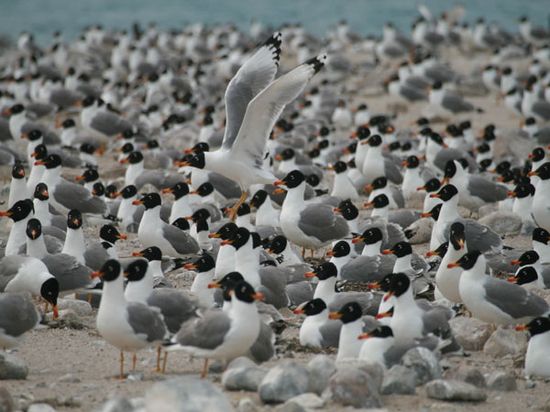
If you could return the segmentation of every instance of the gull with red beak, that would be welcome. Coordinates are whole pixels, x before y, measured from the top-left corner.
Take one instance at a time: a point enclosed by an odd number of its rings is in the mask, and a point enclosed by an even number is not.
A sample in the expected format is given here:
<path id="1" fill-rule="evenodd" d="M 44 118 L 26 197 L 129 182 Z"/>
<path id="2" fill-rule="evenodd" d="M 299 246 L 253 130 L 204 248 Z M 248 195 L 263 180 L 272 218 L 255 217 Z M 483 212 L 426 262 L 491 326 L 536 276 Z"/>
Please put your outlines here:
<path id="1" fill-rule="evenodd" d="M 226 91 L 227 125 L 221 149 L 213 152 L 201 152 L 191 157 L 184 165 L 217 172 L 233 180 L 239 184 L 242 193 L 238 202 L 234 206 L 231 216 L 232 220 L 240 204 L 246 200 L 248 190 L 252 184 L 272 184 L 276 179 L 271 172 L 263 167 L 266 143 L 273 128 L 284 108 L 301 94 L 310 80 L 325 65 L 326 55 L 321 55 L 305 62 L 276 80 L 274 80 L 278 65 L 280 50 L 280 33 L 273 36 L 244 64 L 231 81 Z M 247 98 L 242 99 L 243 93 Z"/>
<path id="2" fill-rule="evenodd" d="M 466 254 L 457 261 L 447 264 L 448 268 L 461 267 L 463 271 L 460 277 L 459 290 L 462 301 L 473 316 L 485 322 L 496 324 L 507 325 L 527 322 L 536 317 L 548 315 L 550 309 L 543 299 L 518 285 L 500 279 L 485 275 L 486 259 L 479 251 L 474 250 Z"/>
<path id="3" fill-rule="evenodd" d="M 231 307 L 227 312 L 214 309 L 204 312 L 202 316 L 186 322 L 179 331 L 166 346 L 167 351 L 181 350 L 193 356 L 205 358 L 204 366 L 201 377 L 206 377 L 208 370 L 208 359 L 218 359 L 227 362 L 248 352 L 260 334 L 260 318 L 255 301 L 263 299 L 263 295 L 257 292 L 246 281 L 242 280 L 235 284 L 229 293 L 231 297 Z"/>
<path id="4" fill-rule="evenodd" d="M 550 210 L 548 207 L 548 192 L 550 188 L 550 162 L 546 162 L 536 170 L 529 172 L 528 176 L 537 176 L 542 180 L 537 184 L 532 205 L 532 211 L 534 219 L 538 226 L 550 231 Z"/>
<path id="5" fill-rule="evenodd" d="M 103 280 L 103 292 L 96 320 L 98 332 L 107 342 L 120 350 L 120 371 L 119 378 L 124 380 L 124 352 L 133 352 L 133 370 L 135 370 L 137 359 L 136 352 L 150 346 L 161 343 L 167 336 L 167 330 L 160 309 L 136 302 L 128 302 L 124 296 L 124 283 L 120 264 L 117 260 L 111 259 L 104 263 L 100 270 L 92 273 L 92 278 L 99 278 Z"/>
<path id="6" fill-rule="evenodd" d="M 525 375 L 528 379 L 533 377 L 546 378 L 550 378 L 550 359 L 548 356 L 548 349 L 550 346 L 550 319 L 547 317 L 537 317 L 527 324 L 515 326 L 517 331 L 528 331 L 530 335 L 529 341 L 525 357 L 525 366 L 524 371 Z"/>
<path id="7" fill-rule="evenodd" d="M 322 298 L 315 298 L 314 299 L 303 303 L 296 308 L 293 312 L 298 315 L 305 315 L 306 317 L 302 323 L 299 334 L 300 345 L 317 348 L 338 347 L 340 331 L 342 327 L 342 323 L 338 321 L 329 319 L 329 311 L 326 304 Z"/>
<path id="8" fill-rule="evenodd" d="M 17 201 L 23 200 L 28 198 L 27 183 L 25 177 L 25 169 L 21 163 L 15 163 L 12 168 L 11 175 L 11 179 L 9 191 L 8 202 L 8 207 L 12 207 Z"/>

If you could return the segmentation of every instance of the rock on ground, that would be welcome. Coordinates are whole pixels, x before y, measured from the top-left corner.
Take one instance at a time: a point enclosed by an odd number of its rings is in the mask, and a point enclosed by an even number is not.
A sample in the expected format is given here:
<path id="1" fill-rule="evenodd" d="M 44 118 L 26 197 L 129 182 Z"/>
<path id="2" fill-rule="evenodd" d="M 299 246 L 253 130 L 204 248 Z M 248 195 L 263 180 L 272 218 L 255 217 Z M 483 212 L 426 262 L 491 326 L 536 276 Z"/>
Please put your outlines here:
<path id="1" fill-rule="evenodd" d="M 401 362 L 406 367 L 414 371 L 416 375 L 416 384 L 421 385 L 432 380 L 440 378 L 442 374 L 441 366 L 438 359 L 434 353 L 428 349 L 421 347 L 417 347 L 409 350 L 403 357 Z"/>
<path id="2" fill-rule="evenodd" d="M 2 387 L 0 387 L 0 412 L 10 412 L 14 410 L 15 410 L 15 404 L 13 399 L 10 393 L 6 388 Z"/>
<path id="3" fill-rule="evenodd" d="M 513 391 L 517 390 L 517 385 L 516 380 L 514 375 L 509 372 L 505 371 L 493 371 L 489 376 L 487 380 L 487 385 L 489 389 L 499 391 Z"/>
<path id="4" fill-rule="evenodd" d="M 29 371 L 28 368 L 22 359 L 19 358 L 14 355 L 0 352 L 0 380 L 14 379 L 17 380 L 26 379 Z"/>
<path id="5" fill-rule="evenodd" d="M 258 366 L 248 358 L 244 357 L 240 357 L 231 362 L 222 376 L 222 384 L 225 389 L 235 391 L 241 390 L 254 392 L 258 390 L 258 386 L 268 372 L 268 370 Z"/>
<path id="6" fill-rule="evenodd" d="M 363 370 L 358 368 L 339 368 L 337 372 L 330 378 L 328 387 L 323 394 L 323 398 L 347 406 L 352 406 L 356 408 L 378 408 L 382 406 L 382 401 L 376 388 L 376 384 L 371 376 Z"/>
<path id="7" fill-rule="evenodd" d="M 208 381 L 185 376 L 157 383 L 148 390 L 145 395 L 145 411 L 150 412 L 168 411 L 175 412 L 201 412 L 205 411 L 214 412 L 226 412 L 234 410 L 230 402 L 220 389 Z"/>
<path id="8" fill-rule="evenodd" d="M 416 386 L 416 374 L 413 370 L 401 365 L 394 365 L 391 369 L 386 372 L 381 387 L 381 393 L 385 395 L 394 394 L 414 394 Z"/>
<path id="9" fill-rule="evenodd" d="M 309 386 L 311 391 L 320 395 L 321 395 L 324 390 L 327 386 L 330 378 L 336 371 L 336 366 L 334 360 L 328 356 L 320 354 L 322 355 L 317 355 L 312 359 L 311 359 L 307 365 L 307 369 L 309 373 Z"/>
<path id="10" fill-rule="evenodd" d="M 479 388 L 486 388 L 487 384 L 484 376 L 480 370 L 474 367 L 465 365 L 458 365 L 458 367 L 450 370 L 445 373 L 445 378 L 448 379 L 460 380 L 473 385 Z"/>
<path id="11" fill-rule="evenodd" d="M 460 317 L 456 317 L 450 320 L 450 326 L 452 327 L 453 333 L 458 343 L 462 346 L 464 350 L 475 351 L 482 350 L 486 342 L 492 334 L 492 326 L 475 318 L 460 316 Z"/>
<path id="12" fill-rule="evenodd" d="M 127 398 L 121 397 L 116 397 L 108 400 L 102 407 L 101 412 L 133 412 L 134 408 L 131 402 Z"/>
<path id="13" fill-rule="evenodd" d="M 426 393 L 429 398 L 450 401 L 469 401 L 476 402 L 485 401 L 487 397 L 485 390 L 476 387 L 468 383 L 456 380 L 448 380 L 439 379 L 429 382 L 426 386 Z"/>
<path id="14" fill-rule="evenodd" d="M 29 407 L 26 412 L 56 412 L 56 409 L 54 408 L 50 405 L 46 403 L 37 403 L 29 406 Z"/>
<path id="15" fill-rule="evenodd" d="M 250 398 L 248 397 L 244 397 L 246 398 L 241 398 L 238 404 L 237 408 L 238 412 L 254 412 L 258 411 L 258 407 L 254 401 Z"/>
<path id="16" fill-rule="evenodd" d="M 527 338 L 525 334 L 519 333 L 512 329 L 505 329 L 499 328 L 492 334 L 485 344 L 483 350 L 485 354 L 495 357 L 502 357 L 509 354 L 513 356 L 524 354 L 527 348 Z"/>
<path id="17" fill-rule="evenodd" d="M 273 367 L 266 375 L 261 382 L 258 389 L 259 395 L 261 399 L 264 403 L 281 403 L 295 396 L 308 392 L 309 388 L 309 375 L 307 369 L 303 366 L 293 361 L 285 360 Z"/>
<path id="18" fill-rule="evenodd" d="M 380 391 L 384 375 L 384 368 L 377 363 L 370 362 L 362 360 L 343 360 L 336 363 L 337 370 L 343 369 L 356 368 L 360 369 L 369 375 L 376 390 Z"/>
<path id="19" fill-rule="evenodd" d="M 324 400 L 317 395 L 313 393 L 306 393 L 294 397 L 286 401 L 284 404 L 277 408 L 277 412 L 305 412 L 317 409 L 323 408 L 325 404 Z"/>

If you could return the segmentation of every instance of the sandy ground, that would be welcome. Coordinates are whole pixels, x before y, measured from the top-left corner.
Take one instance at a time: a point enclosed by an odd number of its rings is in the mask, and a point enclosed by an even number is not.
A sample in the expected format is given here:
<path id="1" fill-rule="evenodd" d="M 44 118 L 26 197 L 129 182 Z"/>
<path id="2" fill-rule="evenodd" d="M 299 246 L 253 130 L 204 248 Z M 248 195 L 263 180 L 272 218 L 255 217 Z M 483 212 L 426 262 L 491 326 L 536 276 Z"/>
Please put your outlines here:
<path id="1" fill-rule="evenodd" d="M 80 330 L 43 327 L 28 334 L 24 343 L 16 349 L 15 353 L 26 362 L 31 370 L 26 381 L 2 381 L 0 385 L 9 389 L 13 396 L 24 404 L 32 402 L 48 402 L 61 411 L 96 410 L 105 400 L 115 395 L 130 397 L 140 397 L 156 381 L 183 374 L 198 376 L 202 364 L 201 360 L 191 360 L 181 353 L 171 355 L 166 376 L 154 372 L 155 354 L 153 349 L 139 353 L 138 374 L 123 382 L 113 377 L 118 373 L 118 351 L 103 341 L 95 329 L 94 316 L 83 319 L 90 327 Z M 449 365 L 460 363 L 474 366 L 485 372 L 501 369 L 513 370 L 518 378 L 518 391 L 508 393 L 490 392 L 488 400 L 480 404 L 447 403 L 435 401 L 422 396 L 383 396 L 384 405 L 388 410 L 487 411 L 516 411 L 524 409 L 537 410 L 546 406 L 550 410 L 550 384 L 539 381 L 534 389 L 524 389 L 524 381 L 521 377 L 521 363 L 508 358 L 494 359 L 478 352 L 467 358 L 450 358 L 443 361 Z M 354 101 L 367 101 L 372 113 L 388 111 L 404 105 L 387 95 L 378 93 L 373 85 L 389 72 L 378 70 L 370 76 L 347 82 L 347 90 L 360 90 L 360 92 L 348 92 Z M 497 102 L 494 97 L 470 97 L 471 101 L 485 109 L 485 113 L 477 113 L 467 117 L 472 119 L 475 128 L 480 129 L 487 123 L 493 122 L 503 129 L 516 128 L 520 120 L 509 112 L 503 104 Z M 427 103 L 417 103 L 406 106 L 407 112 L 401 113 L 395 123 L 398 128 L 407 127 L 426 109 Z M 470 58 L 453 58 L 453 65 L 465 74 L 483 66 L 486 57 L 481 55 Z M 282 336 L 282 345 L 296 348 L 297 322 L 295 317 Z M 305 364 L 314 354 L 296 349 L 282 353 L 281 357 L 292 357 Z M 525 248 L 529 246 L 529 238 L 517 236 L 504 241 L 511 247 Z M 122 246 L 121 255 L 128 255 L 130 251 L 139 246 L 133 234 Z M 243 395 L 257 400 L 257 395 L 252 393 L 227 393 L 236 404 Z M 168 276 L 177 283 L 188 283 L 190 277 L 175 273 Z M 426 245 L 417 245 L 414 250 L 422 252 L 426 251 Z M 211 374 L 209 379 L 219 383 L 220 375 Z M 105 164 L 111 170 L 114 166 L 113 161 L 105 160 Z M 277 364 L 278 358 L 266 363 L 267 367 Z M 5 234 L 5 223 L 1 222 L 1 233 Z M 8 183 L 6 171 L 3 170 L 4 182 Z M 417 394 L 423 394 L 423 388 L 417 388 Z M 1 197 L 6 198 L 5 189 Z M 357 84 L 364 87 L 355 88 Z"/>

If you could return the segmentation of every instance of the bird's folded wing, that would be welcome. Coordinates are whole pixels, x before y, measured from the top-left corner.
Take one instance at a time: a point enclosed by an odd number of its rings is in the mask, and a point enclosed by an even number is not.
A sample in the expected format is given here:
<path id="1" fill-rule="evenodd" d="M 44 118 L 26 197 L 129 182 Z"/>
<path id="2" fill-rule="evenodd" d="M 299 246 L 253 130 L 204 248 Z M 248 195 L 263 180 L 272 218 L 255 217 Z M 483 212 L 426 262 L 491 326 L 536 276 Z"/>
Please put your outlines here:
<path id="1" fill-rule="evenodd" d="M 176 343 L 184 347 L 187 346 L 203 349 L 214 349 L 223 344 L 226 336 L 231 326 L 231 320 L 225 313 L 219 310 L 211 310 L 204 313 L 203 317 L 188 321 L 182 327 L 175 338 Z"/>
<path id="2" fill-rule="evenodd" d="M 281 39 L 281 33 L 276 32 L 242 65 L 230 82 L 225 93 L 226 117 L 226 124 L 222 147 L 227 150 L 231 149 L 243 121 L 248 104 L 255 96 L 272 82 L 276 75 L 279 62 Z"/>
<path id="3" fill-rule="evenodd" d="M 302 93 L 310 79 L 323 67 L 326 60 L 326 55 L 321 55 L 310 60 L 277 79 L 263 90 L 248 104 L 243 121 L 231 150 L 232 155 L 252 164 L 262 165 L 266 142 L 275 123 L 286 105 L 293 101 Z"/>

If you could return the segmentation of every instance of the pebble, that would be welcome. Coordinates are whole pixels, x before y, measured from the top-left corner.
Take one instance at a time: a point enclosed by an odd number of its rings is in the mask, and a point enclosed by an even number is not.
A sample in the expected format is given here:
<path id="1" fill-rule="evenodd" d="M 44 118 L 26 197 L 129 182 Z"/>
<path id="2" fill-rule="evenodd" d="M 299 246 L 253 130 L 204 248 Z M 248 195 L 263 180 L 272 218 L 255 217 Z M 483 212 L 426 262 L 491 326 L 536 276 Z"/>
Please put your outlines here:
<path id="1" fill-rule="evenodd" d="M 266 369 L 259 367 L 250 361 L 252 365 L 233 367 L 228 367 L 222 376 L 222 384 L 226 390 L 237 391 L 241 390 L 254 392 L 258 390 L 258 386 L 268 372 Z"/>
<path id="2" fill-rule="evenodd" d="M 116 397 L 108 400 L 102 407 L 101 412 L 133 412 L 134 408 L 131 402 L 127 398 L 121 397 Z"/>
<path id="3" fill-rule="evenodd" d="M 450 401 L 471 401 L 476 402 L 485 401 L 487 398 L 487 394 L 485 390 L 474 386 L 468 383 L 456 380 L 449 380 L 437 379 L 426 384 L 426 393 L 429 398 Z"/>
<path id="4" fill-rule="evenodd" d="M 58 299 L 58 306 L 59 310 L 70 310 L 74 313 L 79 316 L 90 316 L 92 313 L 92 308 L 90 304 L 86 301 L 73 299 Z"/>
<path id="5" fill-rule="evenodd" d="M 12 412 L 15 408 L 15 404 L 13 399 L 10 393 L 7 388 L 3 387 L 0 387 L 0 412 Z"/>
<path id="6" fill-rule="evenodd" d="M 56 412 L 56 409 L 54 408 L 50 405 L 46 403 L 37 403 L 29 406 L 29 407 L 26 412 Z"/>
<path id="7" fill-rule="evenodd" d="M 503 392 L 513 391 L 517 390 L 517 385 L 516 380 L 514 375 L 509 372 L 505 371 L 493 371 L 487 379 L 487 385 L 489 389 L 497 391 L 505 391 Z"/>
<path id="8" fill-rule="evenodd" d="M 499 328 L 493 333 L 484 345 L 483 352 L 488 355 L 498 358 L 508 355 L 517 356 L 525 353 L 527 348 L 527 338 L 525 334 L 519 333 L 512 329 L 503 329 Z"/>
<path id="9" fill-rule="evenodd" d="M 433 352 L 426 348 L 421 347 L 417 347 L 409 350 L 403 357 L 401 362 L 406 367 L 414 371 L 416 375 L 416 385 L 422 385 L 435 379 L 441 378 L 442 372 L 438 359 Z"/>
<path id="10" fill-rule="evenodd" d="M 26 379 L 29 371 L 28 368 L 23 360 L 14 355 L 3 352 L 0 352 L 0 380 L 5 380 L 12 379 L 19 380 Z"/>
<path id="11" fill-rule="evenodd" d="M 321 395 L 327 386 L 330 378 L 336 371 L 336 366 L 333 359 L 326 355 L 320 354 L 311 359 L 307 365 L 307 369 L 309 373 L 309 379 L 310 383 L 309 387 L 311 391 L 320 395 Z"/>
<path id="12" fill-rule="evenodd" d="M 258 389 L 259 395 L 261 399 L 264 403 L 282 403 L 295 396 L 308 392 L 309 388 L 309 375 L 307 369 L 303 366 L 291 360 L 283 360 L 277 365 L 270 369 L 261 382 Z"/>
<path id="13" fill-rule="evenodd" d="M 304 393 L 288 400 L 282 405 L 277 410 L 277 412 L 289 412 L 293 411 L 300 412 L 305 412 L 314 409 L 320 409 L 324 407 L 325 401 L 320 397 L 316 394 L 312 393 Z"/>
<path id="14" fill-rule="evenodd" d="M 367 373 L 371 377 L 371 381 L 378 392 L 382 384 L 383 379 L 384 375 L 384 368 L 380 365 L 378 363 L 374 363 L 362 360 L 343 360 L 336 364 L 338 370 L 342 369 L 351 368 L 358 368 Z"/>
<path id="15" fill-rule="evenodd" d="M 527 389 L 532 389 L 536 387 L 536 382 L 532 380 L 529 379 L 525 381 L 524 388 Z"/>
<path id="16" fill-rule="evenodd" d="M 459 344 L 463 347 L 464 350 L 471 351 L 478 351 L 482 350 L 486 342 L 492 334 L 492 326 L 475 318 L 460 316 L 452 319 L 449 322 L 452 328 L 454 336 Z"/>
<path id="17" fill-rule="evenodd" d="M 201 380 L 187 376 L 183 376 L 154 384 L 145 394 L 145 411 L 150 412 L 168 411 L 175 412 L 201 412 L 205 411 L 214 412 L 226 412 L 234 410 L 230 402 L 220 389 L 210 382 L 206 380 Z"/>
<path id="18" fill-rule="evenodd" d="M 346 406 L 352 406 L 356 408 L 378 408 L 382 406 L 382 402 L 375 384 L 372 377 L 368 373 L 361 369 L 357 368 L 339 368 L 335 374 L 330 378 L 328 387 L 323 394 L 323 398 Z"/>
<path id="19" fill-rule="evenodd" d="M 238 412 L 257 412 L 258 408 L 256 404 L 251 398 L 247 397 L 243 398 L 241 398 L 238 404 L 237 408 Z"/>
<path id="20" fill-rule="evenodd" d="M 416 373 L 411 369 L 401 365 L 395 365 L 385 373 L 381 388 L 381 392 L 383 395 L 396 394 L 415 394 L 416 382 Z"/>
<path id="21" fill-rule="evenodd" d="M 487 385 L 486 380 L 484 376 L 480 370 L 474 367 L 465 365 L 460 365 L 455 369 L 451 369 L 445 373 L 445 379 L 452 379 L 459 380 L 473 385 L 480 388 L 485 388 Z"/>
<path id="22" fill-rule="evenodd" d="M 62 376 L 58 379 L 58 382 L 63 383 L 80 383 L 81 381 L 78 377 L 73 374 L 69 373 Z"/>

